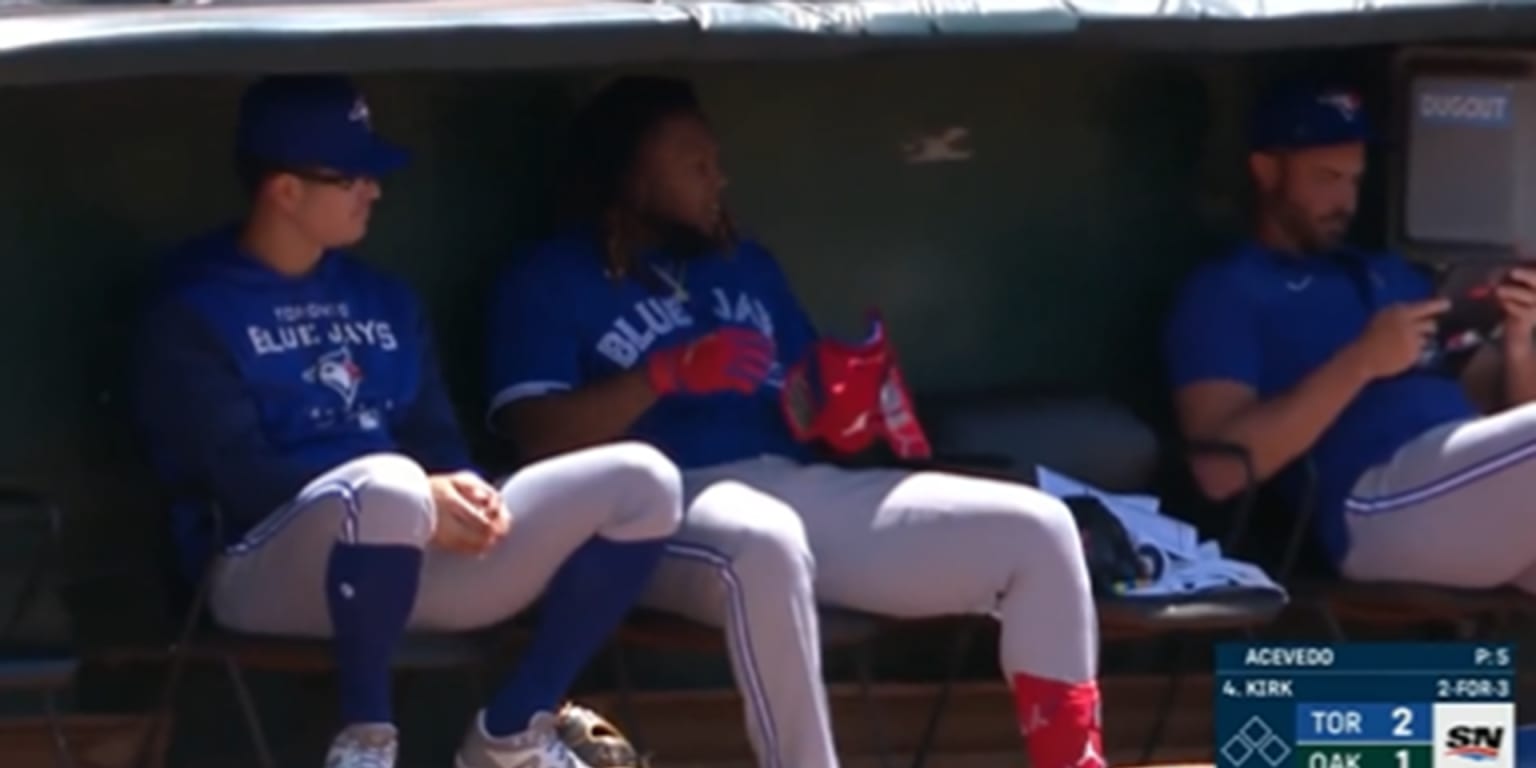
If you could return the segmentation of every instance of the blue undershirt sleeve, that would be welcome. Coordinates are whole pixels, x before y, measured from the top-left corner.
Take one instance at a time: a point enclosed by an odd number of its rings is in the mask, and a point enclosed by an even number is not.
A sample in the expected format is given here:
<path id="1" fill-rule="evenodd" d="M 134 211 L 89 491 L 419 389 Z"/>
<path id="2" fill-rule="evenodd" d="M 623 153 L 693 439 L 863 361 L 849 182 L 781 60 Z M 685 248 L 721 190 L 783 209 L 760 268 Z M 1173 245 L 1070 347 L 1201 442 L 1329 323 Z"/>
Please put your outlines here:
<path id="1" fill-rule="evenodd" d="M 523 258 L 505 269 L 492 287 L 488 316 L 487 351 L 490 401 L 485 415 L 491 420 L 502 407 L 518 400 L 574 390 L 585 384 L 581 364 L 581 339 L 572 318 L 583 296 L 567 294 L 558 300 L 563 284 L 554 273 Z"/>

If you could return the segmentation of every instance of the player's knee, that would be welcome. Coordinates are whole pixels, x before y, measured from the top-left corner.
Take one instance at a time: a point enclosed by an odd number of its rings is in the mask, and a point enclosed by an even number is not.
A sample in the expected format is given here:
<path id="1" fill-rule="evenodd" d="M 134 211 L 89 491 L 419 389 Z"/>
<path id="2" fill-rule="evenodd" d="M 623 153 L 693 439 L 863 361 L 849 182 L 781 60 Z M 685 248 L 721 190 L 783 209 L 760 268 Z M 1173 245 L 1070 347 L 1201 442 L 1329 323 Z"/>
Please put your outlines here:
<path id="1" fill-rule="evenodd" d="M 672 535 L 681 524 L 683 495 L 681 474 L 678 466 L 653 446 L 639 442 L 623 442 L 608 446 L 603 449 L 609 453 L 608 476 L 602 481 L 614 483 L 624 489 L 621 497 L 631 501 L 635 509 L 635 528 L 644 538 L 664 538 Z"/>
<path id="2" fill-rule="evenodd" d="M 1072 512 L 1062 500 L 1030 488 L 1020 486 L 1016 497 L 1010 499 L 1013 508 L 1018 513 L 1017 520 L 1024 529 L 1046 541 L 1061 551 L 1081 556 L 1081 547 L 1077 526 Z"/>
<path id="3" fill-rule="evenodd" d="M 802 588 L 808 589 L 814 581 L 815 561 L 808 544 L 802 523 L 795 517 L 792 521 L 778 521 L 777 525 L 746 528 L 738 534 L 741 538 L 734 565 L 739 577 L 749 589 L 756 588 L 792 591 Z"/>
<path id="4" fill-rule="evenodd" d="M 734 533 L 732 566 L 745 589 L 795 590 L 808 589 L 814 580 L 815 562 L 802 521 L 789 506 L 774 498 L 739 483 L 727 482 L 711 486 L 694 504 L 722 505 L 732 510 L 744 524 Z"/>
<path id="5" fill-rule="evenodd" d="M 1014 550 L 1022 567 L 1035 570 L 1045 567 L 1058 569 L 1073 577 L 1082 576 L 1086 585 L 1086 564 L 1075 518 L 1065 503 L 1059 499 L 1034 489 L 1023 486 L 1014 486 L 1009 493 L 1000 494 L 997 500 L 1007 512 L 997 521 L 1009 530 L 1001 540 L 1018 542 Z"/>
<path id="6" fill-rule="evenodd" d="M 345 541 L 358 544 L 424 546 L 431 537 L 435 524 L 435 516 L 430 485 L 425 471 L 418 463 L 408 457 L 397 454 L 375 454 L 355 460 L 352 464 L 358 471 L 349 498 L 343 499 L 347 513 L 340 536 Z"/>

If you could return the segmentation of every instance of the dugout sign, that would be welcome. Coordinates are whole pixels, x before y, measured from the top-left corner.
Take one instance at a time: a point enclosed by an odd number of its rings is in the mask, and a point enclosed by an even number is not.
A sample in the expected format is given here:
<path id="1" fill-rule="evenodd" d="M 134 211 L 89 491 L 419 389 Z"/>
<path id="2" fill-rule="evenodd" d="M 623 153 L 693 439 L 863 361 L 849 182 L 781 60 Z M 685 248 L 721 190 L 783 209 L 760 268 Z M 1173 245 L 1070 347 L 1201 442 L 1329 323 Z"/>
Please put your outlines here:
<path id="1" fill-rule="evenodd" d="M 1224 644 L 1217 646 L 1215 706 L 1216 768 L 1516 768 L 1515 661 L 1513 644 L 1446 643 L 1353 643 L 1325 645 Z"/>

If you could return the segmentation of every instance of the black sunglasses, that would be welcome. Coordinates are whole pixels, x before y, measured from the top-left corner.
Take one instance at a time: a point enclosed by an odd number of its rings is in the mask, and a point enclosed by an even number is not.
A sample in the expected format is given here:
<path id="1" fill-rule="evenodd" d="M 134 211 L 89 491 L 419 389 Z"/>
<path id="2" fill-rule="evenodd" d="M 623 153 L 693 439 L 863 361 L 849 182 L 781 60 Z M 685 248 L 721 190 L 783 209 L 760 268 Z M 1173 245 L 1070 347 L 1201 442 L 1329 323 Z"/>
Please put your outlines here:
<path id="1" fill-rule="evenodd" d="M 366 177 L 358 175 L 349 175 L 332 171 L 316 169 L 301 169 L 285 168 L 278 171 L 279 172 L 294 176 L 306 182 L 336 187 L 345 190 L 350 190 Z"/>

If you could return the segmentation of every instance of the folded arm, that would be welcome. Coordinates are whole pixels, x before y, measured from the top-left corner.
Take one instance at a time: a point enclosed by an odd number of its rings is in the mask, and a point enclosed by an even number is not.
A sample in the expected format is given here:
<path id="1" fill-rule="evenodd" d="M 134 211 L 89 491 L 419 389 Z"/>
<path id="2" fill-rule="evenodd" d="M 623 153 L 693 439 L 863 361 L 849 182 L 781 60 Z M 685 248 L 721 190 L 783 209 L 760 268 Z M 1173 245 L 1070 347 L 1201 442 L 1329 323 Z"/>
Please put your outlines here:
<path id="1" fill-rule="evenodd" d="M 1261 400 L 1251 385 L 1226 378 L 1192 382 L 1176 391 L 1176 406 L 1182 431 L 1189 439 L 1236 444 L 1248 450 L 1256 474 L 1260 480 L 1269 478 L 1311 448 L 1369 380 L 1364 368 L 1352 354 L 1341 353 L 1282 395 Z M 1192 471 L 1204 494 L 1219 501 L 1241 493 L 1247 481 L 1245 467 L 1228 457 L 1203 455 L 1192 458 Z"/>
<path id="2" fill-rule="evenodd" d="M 1348 345 L 1283 392 L 1261 398 L 1261 380 L 1265 367 L 1264 339 L 1245 276 L 1215 269 L 1196 273 L 1184 287 L 1163 334 L 1164 357 L 1172 380 L 1174 404 L 1182 434 L 1190 441 L 1219 442 L 1240 446 L 1249 453 L 1252 469 L 1260 480 L 1269 478 L 1310 449 L 1370 380 L 1369 369 L 1354 345 Z M 1224 500 L 1242 491 L 1248 481 L 1248 468 L 1230 456 L 1199 453 L 1191 458 L 1191 471 L 1204 494 L 1213 499 Z"/>
<path id="3" fill-rule="evenodd" d="M 165 304 L 153 311 L 142 331 L 135 372 L 140 421 L 160 455 L 190 487 L 172 489 L 177 493 L 202 495 L 224 503 L 231 526 L 249 526 L 293 496 L 313 475 L 312 468 L 270 445 L 263 431 L 259 411 L 229 353 L 193 310 L 177 304 Z"/>

